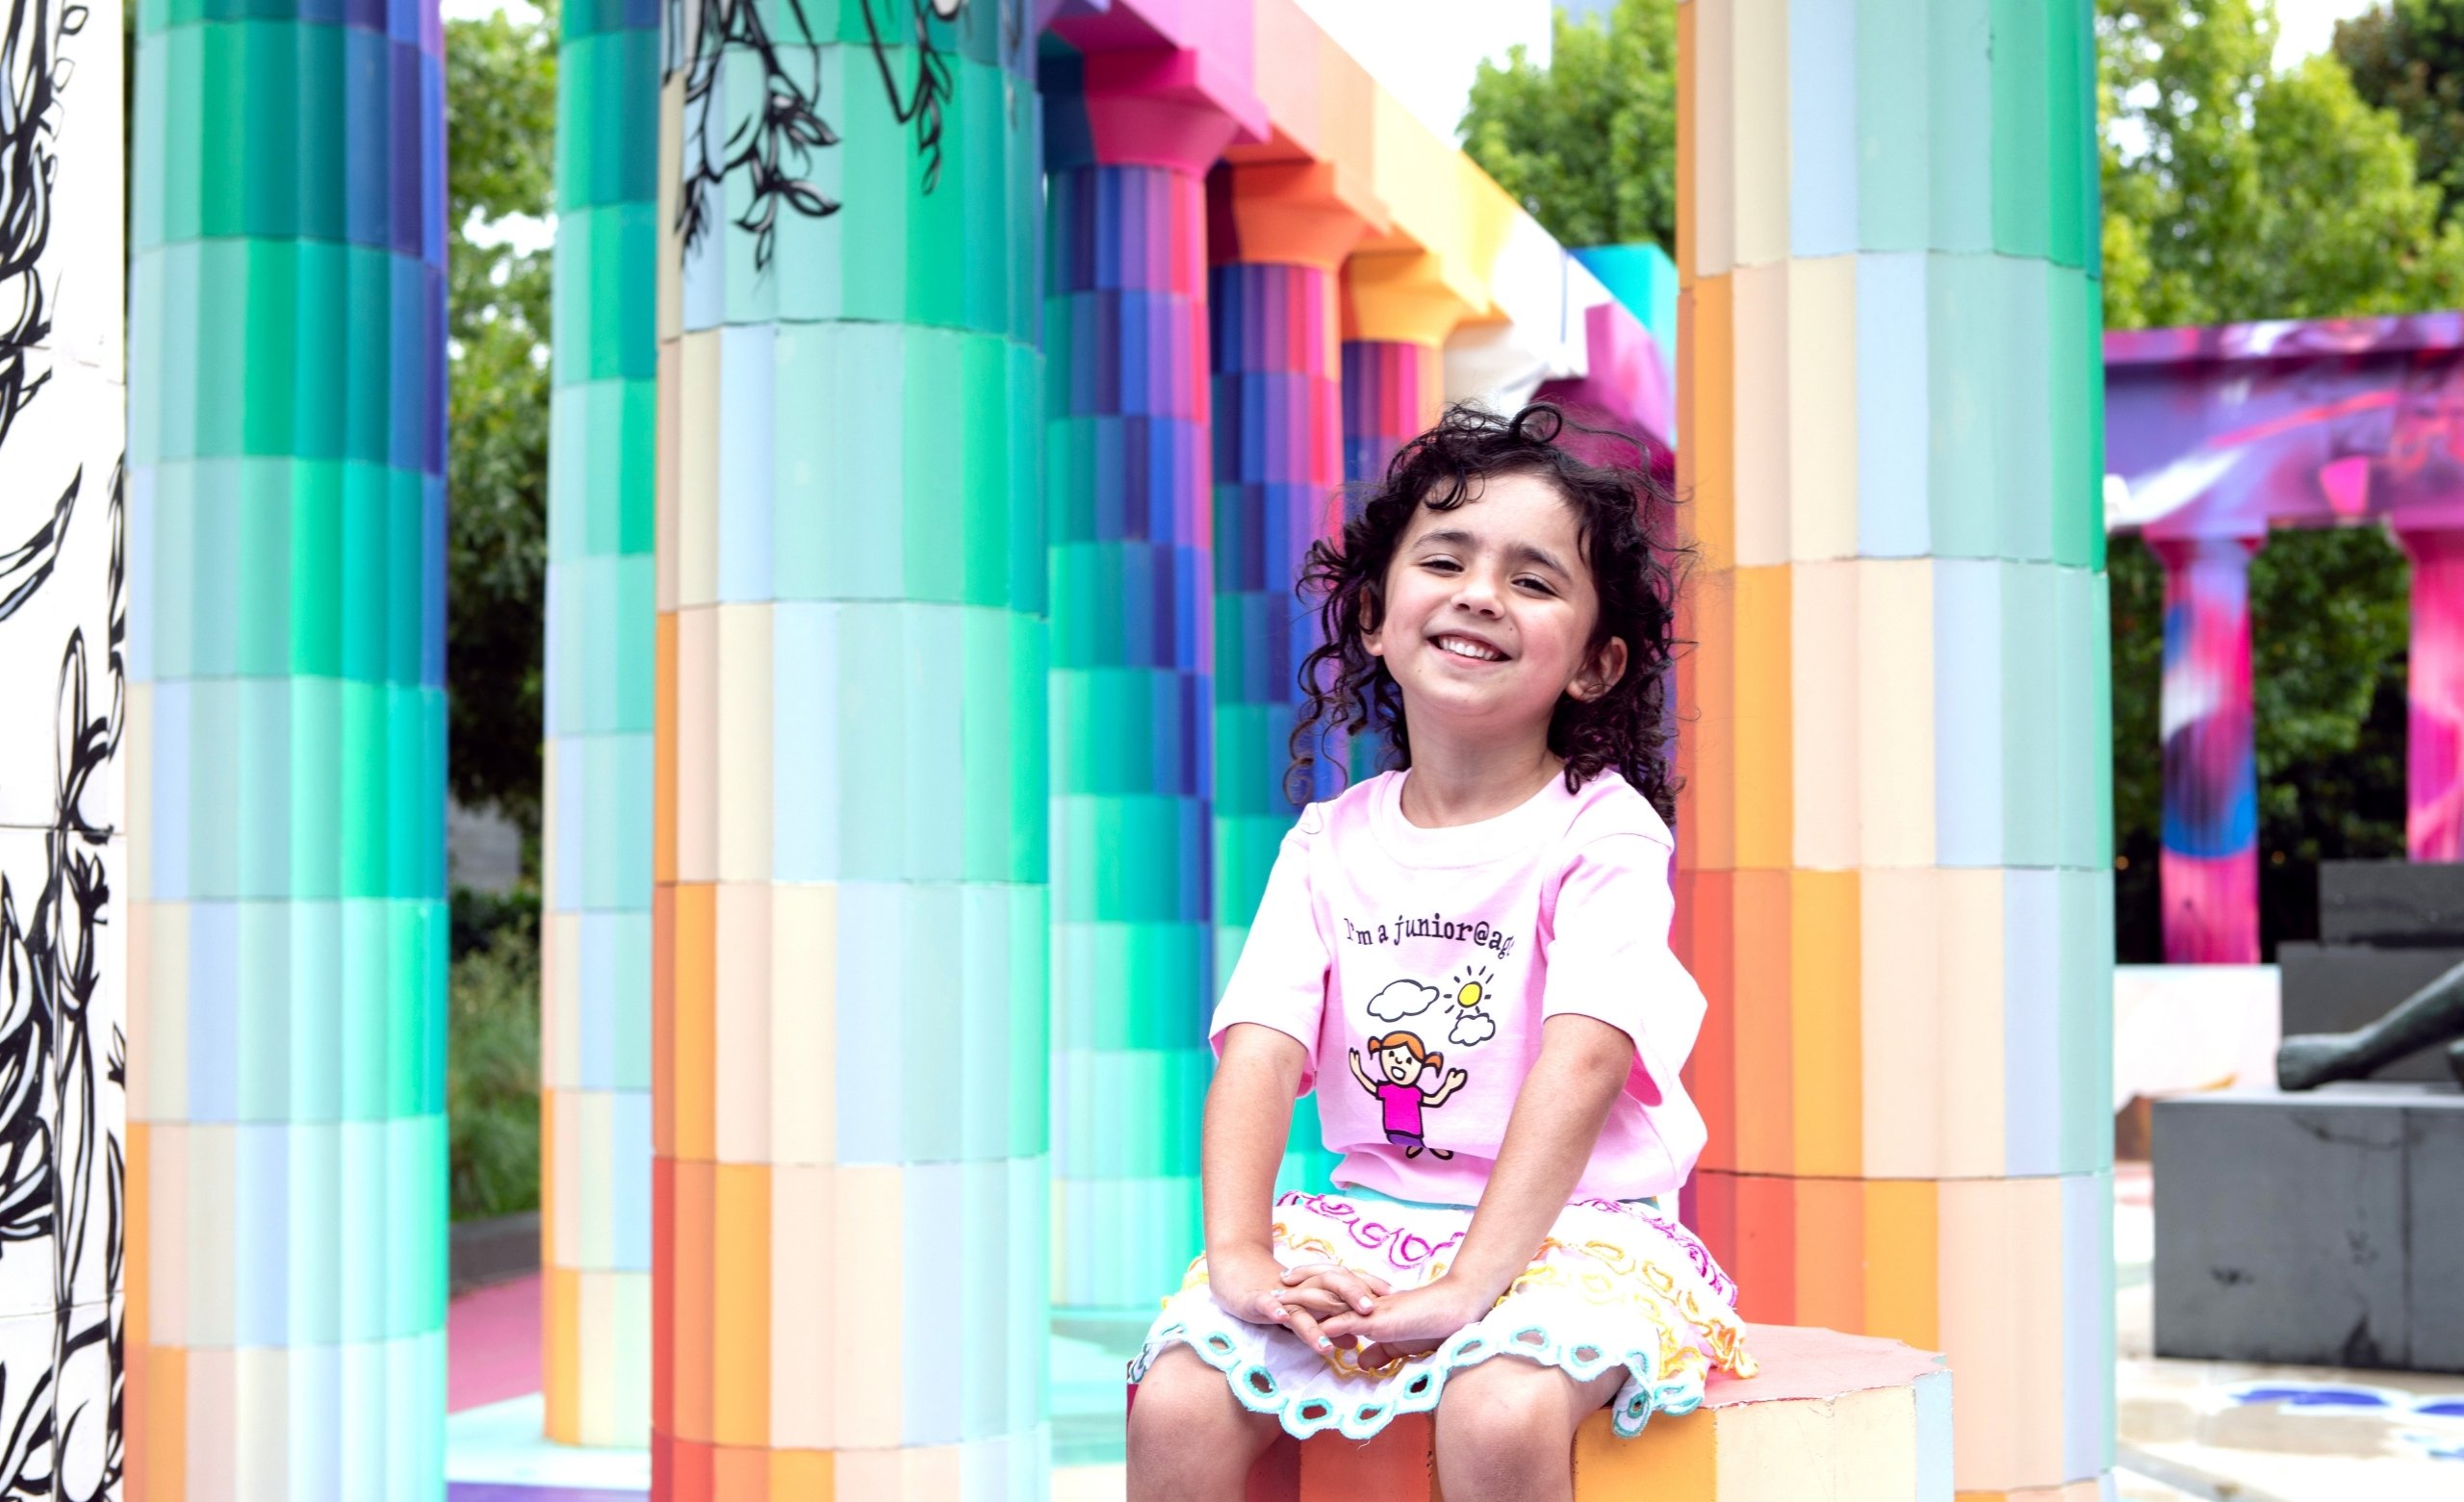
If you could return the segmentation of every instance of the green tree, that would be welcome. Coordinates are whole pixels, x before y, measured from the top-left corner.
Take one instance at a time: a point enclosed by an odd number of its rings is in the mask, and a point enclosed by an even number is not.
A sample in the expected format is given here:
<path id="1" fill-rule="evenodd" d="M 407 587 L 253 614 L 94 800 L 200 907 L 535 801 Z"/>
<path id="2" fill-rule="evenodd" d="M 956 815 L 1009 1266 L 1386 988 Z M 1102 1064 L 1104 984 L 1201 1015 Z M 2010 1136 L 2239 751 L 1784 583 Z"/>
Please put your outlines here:
<path id="1" fill-rule="evenodd" d="M 2424 311 L 2464 300 L 2464 233 L 2443 222 L 2439 189 L 2416 179 L 2413 145 L 2391 115 L 2366 104 L 2338 58 L 2314 58 L 2280 73 L 2271 69 L 2274 18 L 2267 0 L 2099 0 L 2105 320 L 2112 328 Z M 2315 862 L 2326 856 L 2401 853 L 2406 564 L 2379 529 L 2276 532 L 2252 565 L 2255 753 L 2260 791 L 2264 944 L 2315 932 Z M 2160 692 L 2163 610 L 2162 569 L 2144 547 L 2122 539 L 2110 550 L 2119 939 L 2125 960 L 2162 957 L 2156 884 L 2161 821 Z"/>
<path id="2" fill-rule="evenodd" d="M 2455 305 L 2464 295 L 2464 234 L 2440 224 L 2441 193 L 2416 178 L 2412 145 L 2393 117 L 2367 105 L 2335 57 L 2316 57 L 2279 74 L 2270 70 L 2274 26 L 2267 0 L 2100 0 L 2106 319 L 2113 328 L 2404 312 Z"/>
<path id="3" fill-rule="evenodd" d="M 1553 18 L 1551 65 L 1539 68 L 1518 44 L 1502 67 L 1481 62 L 1461 125 L 1464 150 L 1562 243 L 1577 246 L 1652 242 L 1669 250 L 1675 246 L 1676 24 L 1674 0 L 1619 0 L 1608 13 L 1576 20 L 1561 12 Z"/>
<path id="4" fill-rule="evenodd" d="M 516 22 L 502 13 L 448 23 L 446 45 L 449 162 L 449 600 L 448 644 L 451 793 L 466 806 L 495 806 L 521 826 L 533 849 L 539 825 L 552 254 L 506 242 L 505 226 L 548 217 L 552 209 L 557 16 L 552 0 L 536 23 Z"/>
<path id="5" fill-rule="evenodd" d="M 2454 0 L 2397 0 L 2337 24 L 2333 50 L 2351 75 L 2358 95 L 2374 106 L 2391 112 L 2416 146 L 2418 177 L 2443 189 L 2446 214 L 2452 219 L 2464 202 L 2464 4 Z"/>

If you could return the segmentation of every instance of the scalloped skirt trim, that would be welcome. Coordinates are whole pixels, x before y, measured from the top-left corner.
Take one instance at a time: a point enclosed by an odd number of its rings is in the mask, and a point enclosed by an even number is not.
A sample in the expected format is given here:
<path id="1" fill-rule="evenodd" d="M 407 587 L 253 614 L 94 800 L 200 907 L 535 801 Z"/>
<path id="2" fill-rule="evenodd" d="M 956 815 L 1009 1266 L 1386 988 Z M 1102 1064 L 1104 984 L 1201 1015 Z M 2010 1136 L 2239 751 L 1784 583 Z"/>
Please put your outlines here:
<path id="1" fill-rule="evenodd" d="M 1556 1367 L 1586 1383 L 1621 1366 L 1627 1375 L 1612 1403 L 1614 1431 L 1628 1438 L 1640 1433 L 1653 1413 L 1685 1413 L 1699 1405 L 1712 1364 L 1748 1376 L 1755 1369 L 1733 1311 L 1734 1286 L 1688 1231 L 1638 1208 L 1589 1200 L 1568 1207 L 1535 1259 L 1487 1314 L 1423 1356 L 1363 1370 L 1346 1351 L 1324 1357 L 1278 1327 L 1253 1325 L 1225 1313 L 1212 1299 L 1201 1257 L 1155 1322 L 1128 1373 L 1137 1382 L 1167 1349 L 1185 1344 L 1219 1371 L 1245 1409 L 1275 1416 L 1285 1432 L 1303 1438 L 1331 1430 L 1357 1440 L 1370 1438 L 1400 1414 L 1434 1411 L 1450 1375 L 1497 1356 L 1511 1356 Z M 1276 1204 L 1274 1250 L 1285 1266 L 1329 1260 L 1383 1278 L 1399 1290 L 1441 1275 L 1470 1220 L 1470 1210 L 1326 1195 L 1285 1195 Z"/>

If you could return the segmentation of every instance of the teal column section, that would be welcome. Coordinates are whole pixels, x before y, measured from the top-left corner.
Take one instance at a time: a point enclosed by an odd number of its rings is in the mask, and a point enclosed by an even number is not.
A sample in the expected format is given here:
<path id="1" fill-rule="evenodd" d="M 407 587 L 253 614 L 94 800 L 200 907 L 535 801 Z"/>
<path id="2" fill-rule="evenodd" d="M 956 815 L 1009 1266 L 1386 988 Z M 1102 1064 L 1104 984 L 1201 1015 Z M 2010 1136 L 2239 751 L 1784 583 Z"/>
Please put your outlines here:
<path id="1" fill-rule="evenodd" d="M 438 1502 L 443 1496 L 447 1183 L 445 1112 L 444 209 L 441 33 L 434 0 L 369 7 L 256 0 L 145 7 L 138 38 L 130 350 L 132 789 L 132 1102 L 145 1140 L 131 1174 L 132 1433 L 156 1461 L 141 1495 Z"/>
<path id="2" fill-rule="evenodd" d="M 543 1374 L 548 1437 L 567 1444 L 646 1445 L 650 1398 L 652 823 L 655 663 L 654 529 L 659 9 L 654 0 L 566 0 L 558 63 L 557 198 L 547 599 L 542 1041 Z"/>

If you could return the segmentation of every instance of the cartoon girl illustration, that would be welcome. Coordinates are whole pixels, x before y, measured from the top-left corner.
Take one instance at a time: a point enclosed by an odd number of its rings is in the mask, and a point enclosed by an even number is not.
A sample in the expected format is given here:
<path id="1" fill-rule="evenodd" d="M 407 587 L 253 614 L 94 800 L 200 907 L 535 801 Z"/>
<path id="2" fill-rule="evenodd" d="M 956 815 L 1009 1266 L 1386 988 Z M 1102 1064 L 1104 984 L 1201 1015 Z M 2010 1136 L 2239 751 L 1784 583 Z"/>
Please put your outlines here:
<path id="1" fill-rule="evenodd" d="M 1443 1105 L 1469 1081 L 1464 1069 L 1445 1070 L 1443 1055 L 1426 1053 L 1421 1039 L 1406 1031 L 1367 1038 L 1365 1048 L 1382 1081 L 1373 1078 L 1364 1066 L 1362 1050 L 1350 1050 L 1349 1058 L 1353 1077 L 1381 1104 L 1384 1129 L 1389 1142 L 1404 1146 L 1405 1158 L 1418 1157 L 1424 1149 L 1438 1159 L 1451 1159 L 1452 1152 L 1425 1146 L 1423 1121 L 1424 1111 Z M 1424 1092 L 1420 1083 L 1424 1073 L 1438 1075 L 1443 1082 L 1435 1090 Z"/>

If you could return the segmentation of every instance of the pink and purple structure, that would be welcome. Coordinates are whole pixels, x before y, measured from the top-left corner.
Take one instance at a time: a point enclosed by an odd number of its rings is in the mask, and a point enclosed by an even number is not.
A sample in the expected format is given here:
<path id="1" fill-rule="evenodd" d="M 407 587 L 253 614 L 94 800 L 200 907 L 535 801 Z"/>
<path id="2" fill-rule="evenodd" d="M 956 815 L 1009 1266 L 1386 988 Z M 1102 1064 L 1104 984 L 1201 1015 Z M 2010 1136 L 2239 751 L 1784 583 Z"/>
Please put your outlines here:
<path id="1" fill-rule="evenodd" d="M 2112 333 L 2105 337 L 2108 467 L 2121 483 L 2108 504 L 2111 529 L 2142 532 L 2166 565 L 2164 892 L 2167 959 L 2177 962 L 2254 962 L 2258 956 L 2255 779 L 2252 758 L 2247 564 L 2272 526 L 2388 525 L 2414 563 L 2408 728 L 2408 853 L 2415 861 L 2464 860 L 2464 313 L 2394 318 L 2274 322 Z"/>

